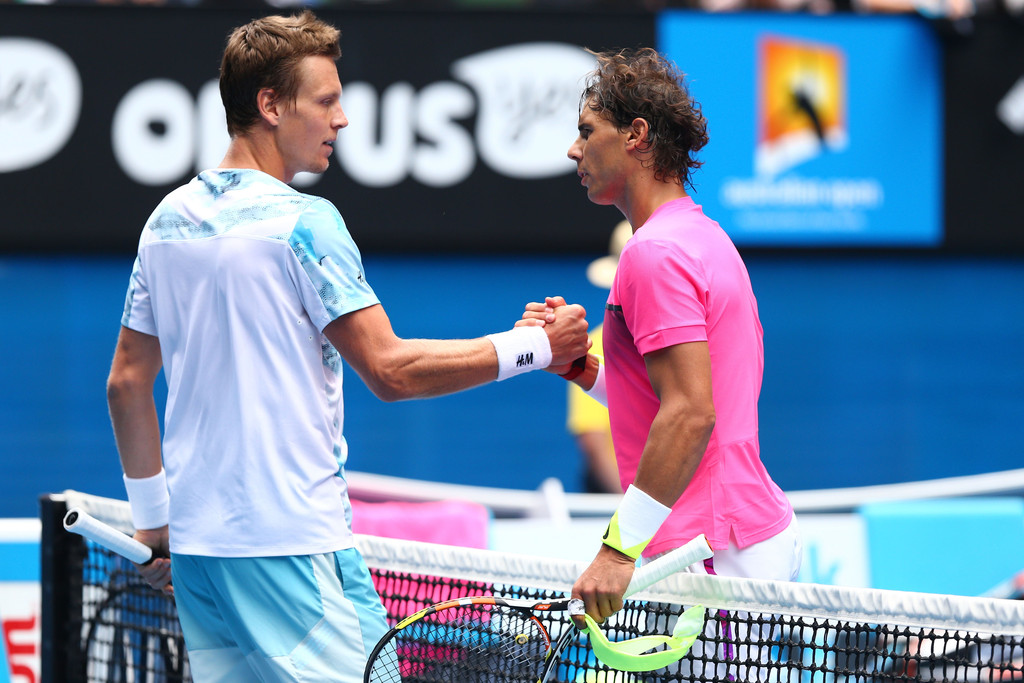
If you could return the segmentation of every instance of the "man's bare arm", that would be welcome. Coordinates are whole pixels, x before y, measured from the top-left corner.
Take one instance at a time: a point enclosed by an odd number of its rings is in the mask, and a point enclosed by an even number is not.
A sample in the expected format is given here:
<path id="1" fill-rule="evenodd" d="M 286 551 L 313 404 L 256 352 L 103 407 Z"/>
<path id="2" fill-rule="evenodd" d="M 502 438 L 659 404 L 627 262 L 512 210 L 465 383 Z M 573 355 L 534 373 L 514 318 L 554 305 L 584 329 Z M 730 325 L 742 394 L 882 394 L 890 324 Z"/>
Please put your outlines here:
<path id="1" fill-rule="evenodd" d="M 485 337 L 465 340 L 403 339 L 396 335 L 382 306 L 378 304 L 350 313 L 335 320 L 324 329 L 325 335 L 373 392 L 382 400 L 391 401 L 444 395 L 485 384 L 498 377 L 498 356 L 493 343 Z M 552 363 L 564 363 L 584 354 L 589 347 L 584 309 L 576 304 L 559 308 L 556 312 L 557 322 L 543 326 L 550 344 Z"/>

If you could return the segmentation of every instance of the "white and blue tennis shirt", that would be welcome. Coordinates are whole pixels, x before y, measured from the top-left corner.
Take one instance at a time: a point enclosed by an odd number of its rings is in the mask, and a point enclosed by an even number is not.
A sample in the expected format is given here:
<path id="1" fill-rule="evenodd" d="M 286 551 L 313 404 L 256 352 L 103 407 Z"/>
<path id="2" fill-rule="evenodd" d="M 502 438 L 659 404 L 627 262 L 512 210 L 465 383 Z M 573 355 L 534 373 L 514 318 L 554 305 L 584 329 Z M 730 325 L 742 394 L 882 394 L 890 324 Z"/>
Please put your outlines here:
<path id="1" fill-rule="evenodd" d="M 379 303 L 365 279 L 360 254 L 336 208 L 325 199 L 303 194 L 268 175 L 254 170 L 211 169 L 166 196 L 143 229 L 122 317 L 122 325 L 159 338 L 168 388 L 163 454 L 171 495 L 171 550 L 177 553 L 234 557 L 323 553 L 351 546 L 350 518 L 342 470 L 348 450 L 344 439 L 341 358 L 321 333 L 324 327 L 338 316 Z"/>

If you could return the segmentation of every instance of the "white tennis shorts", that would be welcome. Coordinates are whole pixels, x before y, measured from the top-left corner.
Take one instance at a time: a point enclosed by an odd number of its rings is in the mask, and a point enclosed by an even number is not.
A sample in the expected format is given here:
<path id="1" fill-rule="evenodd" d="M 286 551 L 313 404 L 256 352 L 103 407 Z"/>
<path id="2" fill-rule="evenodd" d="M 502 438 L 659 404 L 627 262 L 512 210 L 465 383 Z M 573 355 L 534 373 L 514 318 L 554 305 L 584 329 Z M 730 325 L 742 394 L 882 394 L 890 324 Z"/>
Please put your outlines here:
<path id="1" fill-rule="evenodd" d="M 682 571 L 693 573 L 787 581 L 795 581 L 799 574 L 803 556 L 803 547 L 795 514 L 786 528 L 773 537 L 741 549 L 730 543 L 728 548 L 715 550 L 713 558 L 703 563 L 697 563 Z M 671 551 L 666 551 L 651 557 L 642 559 L 641 563 L 645 564 L 663 556 Z"/>
<path id="2" fill-rule="evenodd" d="M 710 561 L 711 571 L 698 565 L 693 568 L 698 572 L 703 571 L 723 576 L 745 577 L 794 582 L 798 577 L 803 559 L 803 547 L 795 514 L 788 527 L 771 538 L 741 549 L 731 544 L 726 549 L 716 550 L 714 556 Z"/>
<path id="3" fill-rule="evenodd" d="M 176 602 L 194 680 L 200 683 L 293 682 L 361 682 L 367 655 L 387 630 L 384 610 L 359 551 L 349 549 L 321 555 L 248 558 L 219 558 L 172 554 L 172 576 Z"/>

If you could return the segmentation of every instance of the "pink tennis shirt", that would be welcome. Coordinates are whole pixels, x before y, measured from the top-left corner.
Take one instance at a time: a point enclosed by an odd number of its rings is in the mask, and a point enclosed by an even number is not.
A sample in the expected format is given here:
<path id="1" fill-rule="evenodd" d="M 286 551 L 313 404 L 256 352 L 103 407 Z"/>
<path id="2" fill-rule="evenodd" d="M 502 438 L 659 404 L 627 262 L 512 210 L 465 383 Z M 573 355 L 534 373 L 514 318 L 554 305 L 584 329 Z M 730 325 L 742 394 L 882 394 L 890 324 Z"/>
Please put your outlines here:
<path id="1" fill-rule="evenodd" d="M 713 400 L 717 420 L 706 451 L 695 475 L 644 553 L 651 556 L 673 548 L 704 532 L 714 549 L 724 549 L 731 542 L 740 549 L 773 536 L 785 529 L 792 519 L 792 505 L 764 468 L 759 454 L 757 405 L 762 379 L 764 353 L 757 305 L 745 265 L 728 236 L 717 223 L 707 218 L 690 197 L 662 204 L 624 246 L 607 304 L 604 322 L 607 391 L 612 433 L 623 489 L 634 480 L 649 431 L 659 407 L 644 364 L 644 354 L 678 344 L 707 340 L 711 359 Z"/>

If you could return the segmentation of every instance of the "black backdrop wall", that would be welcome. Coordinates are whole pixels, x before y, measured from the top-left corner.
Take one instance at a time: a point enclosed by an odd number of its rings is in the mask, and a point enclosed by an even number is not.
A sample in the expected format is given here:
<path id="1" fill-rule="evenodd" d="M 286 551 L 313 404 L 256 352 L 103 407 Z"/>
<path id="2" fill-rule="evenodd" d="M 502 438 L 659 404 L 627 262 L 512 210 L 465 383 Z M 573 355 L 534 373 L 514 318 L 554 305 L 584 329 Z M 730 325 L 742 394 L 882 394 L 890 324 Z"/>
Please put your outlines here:
<path id="1" fill-rule="evenodd" d="M 576 123 L 553 113 L 577 97 L 587 61 L 580 47 L 604 48 L 655 44 L 655 14 L 644 12 L 473 12 L 322 9 L 319 14 L 343 29 L 340 74 L 354 105 L 351 128 L 341 136 L 336 162 L 309 190 L 337 202 L 364 252 L 602 252 L 606 245 L 609 211 L 586 202 L 564 154 Z M 226 142 L 216 85 L 219 58 L 228 30 L 252 17 L 253 11 L 200 8 L 0 5 L 0 194 L 4 205 L 0 252 L 133 252 L 141 224 L 162 196 L 203 167 L 216 164 Z M 1024 25 L 989 16 L 975 20 L 970 34 L 941 31 L 945 60 L 945 242 L 936 251 L 1024 252 L 1024 210 L 1017 198 L 1024 183 L 1024 129 L 1014 130 L 1004 117 L 1024 119 Z M 1012 106 L 1014 85 L 1021 90 Z"/>

